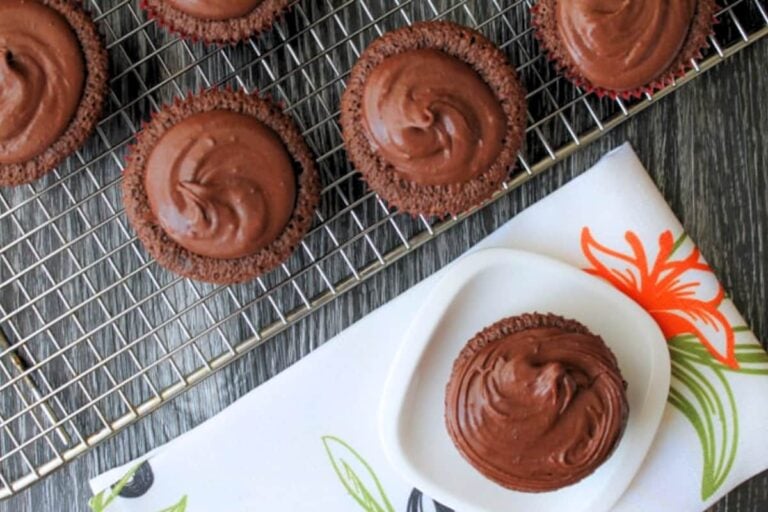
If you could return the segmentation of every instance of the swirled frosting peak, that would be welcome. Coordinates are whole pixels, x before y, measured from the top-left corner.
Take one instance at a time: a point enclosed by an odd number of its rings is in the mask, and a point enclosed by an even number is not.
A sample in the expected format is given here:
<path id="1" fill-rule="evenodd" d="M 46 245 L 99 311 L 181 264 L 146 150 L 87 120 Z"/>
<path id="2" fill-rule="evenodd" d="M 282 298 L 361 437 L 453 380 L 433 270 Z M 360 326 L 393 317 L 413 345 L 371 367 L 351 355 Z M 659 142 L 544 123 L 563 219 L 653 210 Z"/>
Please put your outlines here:
<path id="1" fill-rule="evenodd" d="M 146 166 L 145 186 L 151 208 L 161 226 L 170 238 L 193 253 L 217 259 L 229 259 L 252 255 L 278 238 L 290 219 L 294 208 L 297 185 L 291 158 L 279 136 L 272 130 L 252 116 L 224 110 L 214 110 L 193 115 L 178 123 L 163 135 L 150 154 Z"/>
<path id="2" fill-rule="evenodd" d="M 168 0 L 171 5 L 177 9 L 193 17 L 208 20 L 223 20 L 236 18 L 244 16 L 248 14 L 264 1 L 262 0 Z"/>
<path id="3" fill-rule="evenodd" d="M 457 359 L 446 393 L 446 424 L 454 443 L 465 458 L 484 475 L 505 487 L 528 492 L 550 491 L 575 483 L 594 471 L 610 455 L 622 433 L 627 413 L 625 386 L 613 356 L 601 339 L 587 332 L 573 332 L 555 327 L 532 327 L 481 344 L 473 339 Z"/>
<path id="4" fill-rule="evenodd" d="M 466 182 L 488 170 L 501 152 L 506 129 L 506 118 L 499 101 L 489 86 L 471 66 L 439 50 L 421 49 L 407 51 L 386 58 L 372 70 L 365 83 L 363 98 L 363 116 L 366 133 L 375 152 L 405 179 L 423 185 L 443 185 Z"/>
<path id="5" fill-rule="evenodd" d="M 68 23 L 58 12 L 36 1 L 4 0 L 0 4 L 0 164 L 14 164 L 31 160 L 53 144 L 66 130 L 75 115 L 81 99 L 86 73 L 83 55 L 77 37 Z"/>
<path id="6" fill-rule="evenodd" d="M 568 0 L 556 2 L 556 17 L 558 29 L 563 46 L 583 76 L 596 86 L 618 91 L 632 90 L 646 86 L 661 76 L 672 64 L 684 45 L 691 27 L 698 0 Z"/>

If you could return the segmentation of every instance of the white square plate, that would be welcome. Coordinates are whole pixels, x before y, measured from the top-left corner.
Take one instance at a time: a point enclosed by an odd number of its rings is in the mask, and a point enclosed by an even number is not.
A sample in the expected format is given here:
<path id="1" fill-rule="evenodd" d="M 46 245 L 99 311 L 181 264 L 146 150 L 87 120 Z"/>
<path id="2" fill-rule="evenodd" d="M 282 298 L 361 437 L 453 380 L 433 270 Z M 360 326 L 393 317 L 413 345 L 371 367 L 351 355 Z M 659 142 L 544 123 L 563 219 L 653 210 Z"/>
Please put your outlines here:
<path id="1" fill-rule="evenodd" d="M 641 307 L 606 283 L 564 263 L 535 254 L 505 249 L 490 249 L 471 254 L 454 263 L 415 316 L 396 357 L 385 387 L 380 410 L 379 427 L 384 449 L 390 461 L 406 480 L 436 500 L 461 512 L 482 511 L 599 512 L 609 510 L 628 487 L 648 451 L 659 425 L 666 402 L 670 380 L 670 361 L 666 342 L 656 323 Z M 577 320 L 602 337 L 615 355 L 628 386 L 629 417 L 625 432 L 613 455 L 591 475 L 576 484 L 553 492 L 533 494 L 508 490 L 484 477 L 462 458 L 449 437 L 444 422 L 444 394 L 454 360 L 465 344 L 476 332 L 502 318 L 529 312 L 553 313 Z"/>

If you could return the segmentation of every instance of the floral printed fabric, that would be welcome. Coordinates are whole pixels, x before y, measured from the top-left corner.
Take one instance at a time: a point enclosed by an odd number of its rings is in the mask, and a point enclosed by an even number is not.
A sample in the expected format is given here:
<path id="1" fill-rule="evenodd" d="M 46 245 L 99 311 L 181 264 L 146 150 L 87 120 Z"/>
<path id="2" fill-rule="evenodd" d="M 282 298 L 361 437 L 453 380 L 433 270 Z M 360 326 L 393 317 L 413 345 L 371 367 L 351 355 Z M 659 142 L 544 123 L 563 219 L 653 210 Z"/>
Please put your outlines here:
<path id="1" fill-rule="evenodd" d="M 733 465 L 738 447 L 739 427 L 739 410 L 725 372 L 741 372 L 740 359 L 750 366 L 743 375 L 768 375 L 768 356 L 760 347 L 753 344 L 740 345 L 737 356 L 736 332 L 749 332 L 745 326 L 733 326 L 720 309 L 726 293 L 697 249 L 684 233 L 675 238 L 669 229 L 660 233 L 657 247 L 645 247 L 637 234 L 630 230 L 625 235 L 628 251 L 607 247 L 596 240 L 589 228 L 584 227 L 581 236 L 581 249 L 590 265 L 585 271 L 603 278 L 644 307 L 657 321 L 669 343 L 673 365 L 673 380 L 668 401 L 691 422 L 701 442 L 703 466 L 700 497 L 705 500 L 714 494 L 725 482 Z"/>
<path id="2" fill-rule="evenodd" d="M 618 289 L 633 299 L 652 315 L 668 339 L 685 334 L 691 334 L 706 347 L 712 356 L 725 365 L 735 369 L 739 366 L 734 353 L 734 330 L 719 309 L 725 295 L 723 288 L 716 279 L 711 269 L 703 260 L 698 249 L 691 244 L 686 244 L 687 254 L 681 255 L 681 248 L 688 238 L 681 233 L 675 241 L 671 230 L 664 230 L 659 236 L 656 257 L 651 260 L 653 248 L 646 249 L 637 234 L 629 229 L 625 236 L 629 251 L 624 252 L 606 247 L 595 240 L 589 228 L 582 229 L 581 248 L 590 265 L 587 272 L 605 279 Z"/>
<path id="3" fill-rule="evenodd" d="M 701 512 L 743 480 L 768 468 L 768 445 L 765 441 L 768 409 L 762 405 L 768 393 L 768 357 L 681 226 L 630 147 L 625 146 L 603 158 L 595 167 L 512 219 L 475 248 L 506 247 L 542 253 L 606 279 L 647 308 L 663 329 L 672 361 L 672 384 L 662 422 L 653 444 L 631 486 L 616 505 L 613 512 Z M 447 511 L 446 507 L 415 490 L 388 463 L 379 443 L 377 419 L 380 393 L 398 344 L 414 315 L 440 275 L 451 271 L 450 265 L 348 329 L 281 374 L 251 392 L 210 420 L 150 454 L 153 484 L 139 497 L 120 495 L 110 502 L 108 512 L 160 511 L 187 495 L 186 512 L 214 510 L 267 510 L 271 512 L 306 510 L 342 512 Z M 95 493 L 108 489 L 137 464 L 133 462 L 91 480 Z"/>

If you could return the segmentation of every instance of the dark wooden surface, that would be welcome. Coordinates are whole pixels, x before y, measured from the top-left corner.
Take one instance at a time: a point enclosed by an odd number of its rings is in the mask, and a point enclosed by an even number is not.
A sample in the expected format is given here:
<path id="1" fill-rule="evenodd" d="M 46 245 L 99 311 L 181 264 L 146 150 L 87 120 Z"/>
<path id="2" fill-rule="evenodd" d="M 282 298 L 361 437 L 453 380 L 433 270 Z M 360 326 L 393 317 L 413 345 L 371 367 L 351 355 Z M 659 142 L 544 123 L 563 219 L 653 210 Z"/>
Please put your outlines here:
<path id="1" fill-rule="evenodd" d="M 207 419 L 262 382 L 276 374 L 349 325 L 443 266 L 525 207 L 537 201 L 592 165 L 603 153 L 626 140 L 631 142 L 691 236 L 696 240 L 760 339 L 768 341 L 768 145 L 763 142 L 768 128 L 768 41 L 762 41 L 623 125 L 580 152 L 385 271 L 218 374 L 27 491 L 0 504 L 0 511 L 86 510 L 90 493 L 86 479 L 170 440 Z M 711 510 L 721 512 L 754 512 L 768 510 L 768 473 L 764 473 L 741 485 Z M 755 407 L 765 406 L 761 397 L 755 397 Z"/>

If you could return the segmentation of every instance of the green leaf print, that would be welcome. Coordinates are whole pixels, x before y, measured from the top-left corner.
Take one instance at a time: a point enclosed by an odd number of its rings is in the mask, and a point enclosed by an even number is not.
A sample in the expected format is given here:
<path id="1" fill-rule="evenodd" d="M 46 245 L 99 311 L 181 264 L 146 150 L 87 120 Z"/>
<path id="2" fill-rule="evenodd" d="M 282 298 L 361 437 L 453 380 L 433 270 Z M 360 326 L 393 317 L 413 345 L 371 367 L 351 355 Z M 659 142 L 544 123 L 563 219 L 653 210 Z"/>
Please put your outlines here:
<path id="1" fill-rule="evenodd" d="M 667 338 L 672 362 L 672 379 L 668 401 L 690 421 L 700 441 L 703 455 L 703 475 L 701 485 L 701 496 L 704 501 L 714 495 L 726 481 L 736 459 L 739 437 L 739 414 L 729 380 L 731 371 L 746 375 L 768 375 L 768 354 L 756 343 L 738 343 L 738 333 L 750 333 L 746 326 L 732 327 L 721 307 L 726 297 L 724 290 L 692 241 L 683 233 L 675 239 L 671 229 L 659 233 L 657 248 L 647 243 L 634 231 L 627 230 L 624 237 L 629 250 L 612 248 L 600 243 L 593 236 L 588 226 L 582 229 L 581 241 L 582 251 L 590 265 L 584 270 L 593 275 L 601 277 L 645 308 L 657 322 Z"/>
<path id="2" fill-rule="evenodd" d="M 700 440 L 703 456 L 703 475 L 701 487 L 701 496 L 704 501 L 715 493 L 725 480 L 733 464 L 738 444 L 738 413 L 732 391 L 728 382 L 723 375 L 723 370 L 712 365 L 701 365 L 696 360 L 699 356 L 694 356 L 674 345 L 675 339 L 670 344 L 673 383 L 670 390 L 669 402 L 684 414 L 693 426 Z"/>
<path id="3" fill-rule="evenodd" d="M 120 493 L 129 483 L 144 462 L 140 462 L 134 466 L 115 484 L 92 497 L 89 501 L 88 505 L 92 512 L 104 512 L 107 507 L 113 503 Z M 177 503 L 169 507 L 163 509 L 157 512 L 186 512 L 188 498 L 185 494 Z"/>
<path id="4" fill-rule="evenodd" d="M 723 485 L 733 466 L 738 447 L 739 433 L 738 411 L 731 387 L 726 377 L 729 372 L 745 374 L 768 375 L 768 355 L 761 346 L 753 343 L 736 344 L 735 353 L 740 368 L 735 369 L 725 365 L 713 358 L 711 354 L 694 335 L 680 335 L 668 341 L 672 362 L 672 384 L 668 401 L 691 422 L 701 443 L 703 454 L 703 475 L 701 487 L 702 500 L 708 499 Z M 747 327 L 735 327 L 734 333 L 748 332 Z"/>
<path id="5" fill-rule="evenodd" d="M 110 488 L 104 490 L 92 497 L 89 501 L 89 506 L 93 512 L 103 512 L 117 497 L 122 490 L 130 481 L 141 465 L 141 463 L 139 463 L 134 466 L 114 485 Z M 106 494 L 108 490 L 110 494 Z"/>
<path id="6" fill-rule="evenodd" d="M 160 512 L 185 512 L 187 507 L 187 499 L 188 499 L 186 495 L 184 495 L 179 502 L 172 506 L 161 510 Z"/>
<path id="7" fill-rule="evenodd" d="M 342 484 L 355 501 L 367 512 L 394 512 L 394 509 L 388 499 L 375 473 L 365 460 L 350 446 L 342 440 L 333 436 L 323 436 L 322 440 L 327 454 L 335 472 Z"/>

